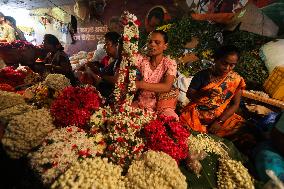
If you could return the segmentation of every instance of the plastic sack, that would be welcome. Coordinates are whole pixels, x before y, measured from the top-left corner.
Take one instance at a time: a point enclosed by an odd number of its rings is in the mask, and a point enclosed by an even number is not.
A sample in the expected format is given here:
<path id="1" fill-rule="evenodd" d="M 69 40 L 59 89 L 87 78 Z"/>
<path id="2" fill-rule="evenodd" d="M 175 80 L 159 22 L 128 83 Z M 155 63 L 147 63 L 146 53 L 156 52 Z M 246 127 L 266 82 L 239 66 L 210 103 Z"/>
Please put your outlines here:
<path id="1" fill-rule="evenodd" d="M 284 65 L 284 55 L 283 51 L 284 47 L 284 39 L 279 39 L 275 42 L 276 41 L 272 41 L 263 45 L 260 50 L 260 55 L 266 66 L 269 72 L 270 75 L 276 66 Z"/>
<path id="2" fill-rule="evenodd" d="M 271 113 L 270 113 L 266 116 L 265 116 L 258 121 L 257 124 L 257 128 L 261 131 L 265 132 L 269 131 L 273 128 L 277 121 L 280 115 L 281 114 L 273 112 Z"/>

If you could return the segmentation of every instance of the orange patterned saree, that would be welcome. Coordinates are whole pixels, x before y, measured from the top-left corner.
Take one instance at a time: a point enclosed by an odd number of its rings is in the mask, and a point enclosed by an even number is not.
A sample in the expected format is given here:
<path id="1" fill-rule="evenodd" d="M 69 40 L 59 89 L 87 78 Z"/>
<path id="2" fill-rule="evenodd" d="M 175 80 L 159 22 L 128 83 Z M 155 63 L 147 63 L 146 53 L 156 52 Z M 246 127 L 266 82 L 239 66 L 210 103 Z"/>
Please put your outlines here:
<path id="1" fill-rule="evenodd" d="M 208 126 L 211 124 L 224 112 L 236 93 L 240 90 L 243 90 L 245 87 L 245 82 L 241 76 L 234 72 L 229 72 L 224 78 L 218 81 L 209 83 L 207 86 L 203 87 L 203 90 L 217 90 L 219 95 L 202 97 L 196 102 L 190 102 L 183 110 L 180 119 L 183 123 L 195 131 L 202 132 L 208 132 Z M 236 114 L 234 114 L 226 120 L 220 128 L 215 134 L 221 137 L 227 136 L 233 134 L 242 126 L 244 121 L 242 117 Z"/>

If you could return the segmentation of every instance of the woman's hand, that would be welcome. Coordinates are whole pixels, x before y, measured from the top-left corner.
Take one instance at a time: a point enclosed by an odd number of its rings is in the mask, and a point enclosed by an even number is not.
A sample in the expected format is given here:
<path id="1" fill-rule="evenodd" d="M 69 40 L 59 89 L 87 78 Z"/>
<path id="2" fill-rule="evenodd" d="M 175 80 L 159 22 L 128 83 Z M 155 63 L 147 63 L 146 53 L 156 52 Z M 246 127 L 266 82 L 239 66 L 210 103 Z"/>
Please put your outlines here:
<path id="1" fill-rule="evenodd" d="M 219 130 L 222 125 L 217 121 L 214 121 L 213 124 L 210 125 L 209 130 L 210 132 L 214 134 L 215 133 Z"/>

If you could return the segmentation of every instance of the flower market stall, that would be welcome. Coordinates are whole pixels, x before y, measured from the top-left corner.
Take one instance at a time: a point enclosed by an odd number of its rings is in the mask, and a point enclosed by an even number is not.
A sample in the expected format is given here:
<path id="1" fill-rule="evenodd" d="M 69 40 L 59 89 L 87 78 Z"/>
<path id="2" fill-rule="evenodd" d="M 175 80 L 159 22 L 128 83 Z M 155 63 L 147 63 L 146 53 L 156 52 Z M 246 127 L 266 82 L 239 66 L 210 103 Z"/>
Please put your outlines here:
<path id="1" fill-rule="evenodd" d="M 277 48 L 284 40 L 279 40 L 276 45 L 270 42 L 273 38 L 241 30 L 225 31 L 224 26 L 216 23 L 225 23 L 219 15 L 197 15 L 185 16 L 180 19 L 164 20 L 155 29 L 165 31 L 169 38 L 169 47 L 165 53 L 177 61 L 179 75 L 175 84 L 183 95 L 177 106 L 178 115 L 186 103 L 186 91 L 193 75 L 203 69 L 211 67 L 214 63 L 213 53 L 216 48 L 225 44 L 234 44 L 243 51 L 239 62 L 234 69 L 247 82 L 247 89 L 243 94 L 240 111 L 246 120 L 246 131 L 242 131 L 234 138 L 222 138 L 209 134 L 195 132 L 173 117 L 162 116 L 153 111 L 132 106 L 137 96 L 136 82 L 139 74 L 135 65 L 138 53 L 146 53 L 145 45 L 148 34 L 141 29 L 141 23 L 137 16 L 125 10 L 120 17 L 122 32 L 122 45 L 121 60 L 118 70 L 118 77 L 112 95 L 104 98 L 96 88 L 93 81 L 86 78 L 83 69 L 89 62 L 99 62 L 105 54 L 103 44 L 98 44 L 97 49 L 87 52 L 82 50 L 69 57 L 70 63 L 79 83 L 74 84 L 64 75 L 56 73 L 41 73 L 42 70 L 37 70 L 41 65 L 43 53 L 42 48 L 23 41 L 15 41 L 11 43 L 0 43 L 0 56 L 7 65 L 0 70 L 0 166 L 9 178 L 4 188 L 52 188 L 56 189 L 81 188 L 123 188 L 138 189 L 159 188 L 163 189 L 210 188 L 231 189 L 242 188 L 246 189 L 263 188 L 264 184 L 256 173 L 260 169 L 254 159 L 258 153 L 255 147 L 267 137 L 267 133 L 274 130 L 273 125 L 282 123 L 281 112 L 284 108 L 283 95 L 283 69 L 281 61 L 265 65 L 273 59 L 270 47 Z M 279 189 L 281 187 L 281 174 L 274 172 L 277 176 Z M 229 23 L 235 14 L 229 13 L 226 18 Z M 271 175 L 270 182 L 276 185 Z M 208 21 L 213 18 L 219 22 Z"/>

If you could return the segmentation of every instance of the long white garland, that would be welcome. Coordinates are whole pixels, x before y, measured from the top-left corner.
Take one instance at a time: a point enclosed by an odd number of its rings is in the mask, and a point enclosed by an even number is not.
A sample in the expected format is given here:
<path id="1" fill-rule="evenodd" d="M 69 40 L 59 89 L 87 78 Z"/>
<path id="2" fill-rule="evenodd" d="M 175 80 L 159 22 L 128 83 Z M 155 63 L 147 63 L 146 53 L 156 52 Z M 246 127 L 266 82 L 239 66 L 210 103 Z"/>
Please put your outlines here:
<path id="1" fill-rule="evenodd" d="M 120 65 L 118 82 L 116 83 L 114 92 L 115 98 L 117 102 L 121 100 L 122 93 L 123 89 L 126 93 L 127 91 L 126 98 L 126 103 L 130 105 L 132 101 L 134 96 L 133 93 L 136 89 L 135 81 L 136 79 L 135 61 L 136 61 L 135 55 L 138 51 L 138 47 L 139 31 L 138 29 L 139 23 L 136 16 L 126 11 L 125 11 L 123 15 L 122 16 L 122 21 L 124 25 L 123 40 L 122 60 Z M 129 83 L 127 87 L 126 83 L 129 78 Z M 128 78 L 127 79 L 128 72 L 129 74 Z"/>

